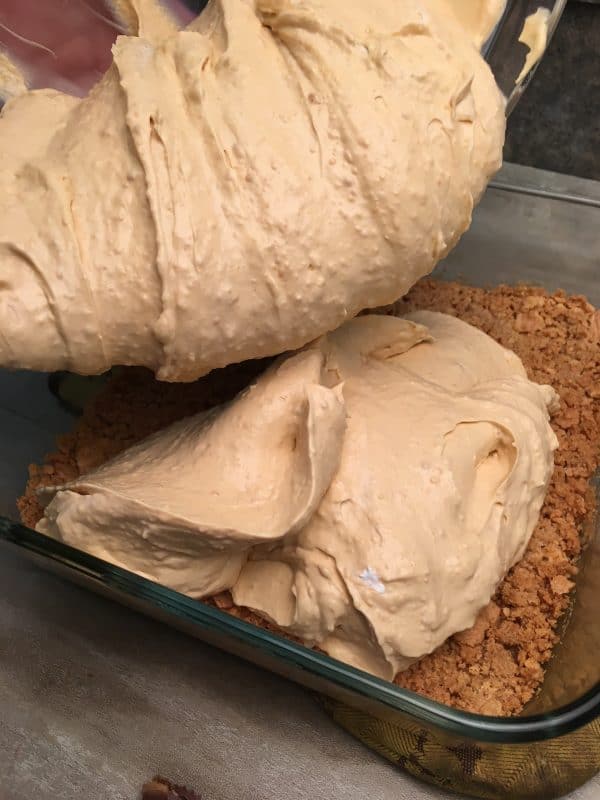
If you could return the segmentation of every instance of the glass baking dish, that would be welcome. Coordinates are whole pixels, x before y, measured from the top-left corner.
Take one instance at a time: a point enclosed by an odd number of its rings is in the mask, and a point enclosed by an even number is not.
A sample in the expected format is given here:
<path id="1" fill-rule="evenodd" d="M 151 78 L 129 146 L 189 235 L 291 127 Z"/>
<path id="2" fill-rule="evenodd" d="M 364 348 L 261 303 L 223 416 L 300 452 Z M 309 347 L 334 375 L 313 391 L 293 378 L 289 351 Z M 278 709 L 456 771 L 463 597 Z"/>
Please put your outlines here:
<path id="1" fill-rule="evenodd" d="M 55 393 L 56 376 L 0 370 L 0 540 L 48 569 L 232 653 L 317 691 L 326 710 L 344 727 L 381 754 L 418 777 L 436 785 L 483 798 L 556 798 L 591 778 L 600 768 L 600 527 L 591 519 L 591 542 L 584 554 L 573 606 L 541 691 L 520 716 L 511 718 L 489 717 L 462 712 L 429 700 L 242 621 L 19 525 L 15 502 L 25 485 L 29 462 L 39 462 L 53 446 L 54 437 L 73 425 L 73 415 Z M 452 254 L 437 270 L 437 277 L 482 285 L 525 281 L 586 295 L 593 304 L 600 305 L 600 183 L 507 164 L 488 190 L 475 214 L 472 228 Z M 95 380 L 73 378 L 76 398 L 94 390 Z"/>

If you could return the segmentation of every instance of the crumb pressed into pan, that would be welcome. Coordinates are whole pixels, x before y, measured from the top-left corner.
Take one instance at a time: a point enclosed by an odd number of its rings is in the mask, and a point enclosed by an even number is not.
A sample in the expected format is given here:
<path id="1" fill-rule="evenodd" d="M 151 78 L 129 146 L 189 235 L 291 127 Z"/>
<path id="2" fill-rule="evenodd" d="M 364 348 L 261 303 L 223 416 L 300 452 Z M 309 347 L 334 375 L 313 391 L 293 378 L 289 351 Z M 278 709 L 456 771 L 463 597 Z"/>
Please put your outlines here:
<path id="1" fill-rule="evenodd" d="M 523 559 L 506 576 L 489 605 L 483 610 L 473 628 L 451 637 L 445 644 L 397 677 L 395 683 L 460 709 L 488 714 L 507 715 L 518 713 L 535 692 L 543 679 L 544 665 L 558 639 L 558 622 L 567 608 L 579 557 L 584 543 L 584 523 L 594 511 L 590 480 L 600 461 L 600 314 L 584 299 L 524 286 L 484 289 L 430 280 L 421 281 L 393 310 L 401 314 L 414 309 L 431 309 L 454 315 L 478 327 L 521 357 L 531 379 L 553 385 L 561 397 L 561 408 L 551 421 L 561 443 L 555 457 L 555 470 L 541 516 Z M 19 502 L 23 522 L 34 527 L 42 512 L 34 492 L 39 486 L 63 482 L 95 467 L 147 435 L 180 418 L 229 399 L 265 366 L 257 362 L 218 371 L 191 385 L 158 384 L 147 371 L 136 369 L 121 371 L 85 411 L 74 431 L 63 436 L 43 465 L 32 465 L 26 493 Z M 277 630 L 247 609 L 235 607 L 228 592 L 206 601 L 254 624 Z"/>

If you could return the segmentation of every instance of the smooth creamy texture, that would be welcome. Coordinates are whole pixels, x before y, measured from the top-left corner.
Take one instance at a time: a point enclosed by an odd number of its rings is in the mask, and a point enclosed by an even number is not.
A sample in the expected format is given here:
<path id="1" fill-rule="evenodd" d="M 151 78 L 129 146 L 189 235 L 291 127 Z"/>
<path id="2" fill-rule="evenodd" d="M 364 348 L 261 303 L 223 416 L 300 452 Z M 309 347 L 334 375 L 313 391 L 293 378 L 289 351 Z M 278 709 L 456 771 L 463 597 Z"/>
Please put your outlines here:
<path id="1" fill-rule="evenodd" d="M 506 7 L 506 0 L 446 0 L 460 21 L 464 28 L 468 31 L 477 47 L 481 48 L 493 31 L 500 19 Z"/>
<path id="2" fill-rule="evenodd" d="M 242 395 L 229 407 L 183 420 L 125 452 L 93 473 L 69 484 L 50 504 L 37 530 L 59 536 L 73 545 L 193 596 L 204 596 L 230 587 L 237 577 L 250 545 L 277 540 L 302 528 L 315 512 L 338 466 L 345 429 L 345 412 L 340 388 L 328 389 L 322 381 L 323 355 L 315 349 L 291 358 Z"/>
<path id="3" fill-rule="evenodd" d="M 179 31 L 146 0 L 116 2 L 139 36 L 119 37 L 113 49 L 114 64 L 86 99 L 78 100 L 48 91 L 27 92 L 8 101 L 0 118 L 0 365 L 98 374 L 113 364 L 145 364 L 164 380 L 190 380 L 218 366 L 299 347 L 366 308 L 394 301 L 446 254 L 470 223 L 472 207 L 500 163 L 504 129 L 504 100 L 471 38 L 443 0 L 374 0 L 368 3 L 328 0 L 214 0 L 188 31 Z M 49 122 L 42 132 L 40 114 Z"/>
<path id="4" fill-rule="evenodd" d="M 550 18 L 550 10 L 541 6 L 532 14 L 527 17 L 524 23 L 523 29 L 518 41 L 524 44 L 529 50 L 523 67 L 515 82 L 518 85 L 541 58 L 545 51 L 547 43 L 548 27 L 548 22 Z"/>
<path id="5" fill-rule="evenodd" d="M 551 473 L 556 439 L 548 423 L 548 407 L 557 401 L 552 388 L 529 382 L 519 359 L 481 332 L 452 317 L 422 311 L 405 319 L 383 316 L 361 316 L 273 367 L 253 388 L 207 422 L 204 417 L 187 420 L 140 444 L 103 468 L 56 492 L 38 529 L 198 598 L 232 586 L 235 603 L 249 606 L 287 630 L 336 657 L 387 678 L 441 644 L 450 634 L 470 626 L 507 570 L 522 555 L 538 516 Z"/>

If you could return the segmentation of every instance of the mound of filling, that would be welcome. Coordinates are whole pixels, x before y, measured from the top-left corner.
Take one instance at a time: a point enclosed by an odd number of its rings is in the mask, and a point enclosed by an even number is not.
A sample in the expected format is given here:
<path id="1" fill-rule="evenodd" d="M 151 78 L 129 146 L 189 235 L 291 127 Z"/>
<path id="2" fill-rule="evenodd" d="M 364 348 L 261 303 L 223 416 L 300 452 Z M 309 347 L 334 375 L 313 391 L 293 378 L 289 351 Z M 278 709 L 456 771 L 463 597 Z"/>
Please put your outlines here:
<path id="1" fill-rule="evenodd" d="M 597 461 L 598 411 L 593 392 L 598 375 L 597 314 L 580 298 L 549 297 L 533 289 L 480 290 L 431 282 L 418 286 L 402 304 L 402 313 L 423 307 L 459 314 L 520 354 L 532 378 L 555 385 L 563 401 L 552 422 L 561 442 L 557 465 L 538 525 L 534 525 L 549 474 L 552 435 L 545 427 L 545 408 L 553 395 L 526 380 L 519 360 L 465 324 L 438 314 L 412 313 L 405 320 L 365 317 L 273 367 L 241 398 L 207 419 L 204 411 L 231 397 L 260 366 L 252 364 L 219 373 L 183 388 L 160 385 L 143 372 L 127 372 L 116 378 L 45 467 L 35 470 L 22 509 L 26 523 L 39 522 L 41 509 L 33 488 L 45 484 L 70 484 L 54 495 L 40 526 L 103 557 L 124 564 L 95 521 L 96 507 L 110 520 L 110 503 L 142 502 L 157 559 L 147 550 L 144 573 L 198 596 L 222 588 L 199 584 L 201 570 L 168 569 L 170 558 L 186 560 L 186 553 L 161 553 L 160 497 L 139 496 L 122 466 L 136 452 L 146 458 L 165 436 L 165 431 L 100 469 L 93 468 L 152 431 L 193 412 L 203 446 L 192 446 L 188 427 L 184 438 L 195 464 L 211 457 L 206 441 L 218 435 L 219 422 L 280 379 L 282 367 L 299 392 L 276 393 L 275 417 L 293 419 L 291 426 L 266 424 L 253 415 L 254 427 L 238 426 L 237 477 L 249 478 L 255 466 L 264 477 L 251 514 L 240 504 L 237 529 L 231 518 L 236 506 L 216 467 L 213 489 L 228 498 L 222 507 L 210 488 L 212 468 L 206 470 L 193 502 L 210 506 L 210 515 L 225 514 L 218 520 L 201 519 L 201 507 L 185 509 L 187 537 L 204 547 L 219 526 L 220 544 L 235 542 L 237 579 L 208 600 L 235 614 L 315 644 L 336 656 L 386 676 L 410 688 L 464 708 L 491 713 L 514 713 L 533 694 L 552 646 L 556 621 L 566 604 L 580 544 L 578 529 L 589 507 L 587 479 Z M 496 393 L 495 415 L 466 420 L 452 404 L 491 383 L 495 393 L 507 379 L 511 386 L 504 398 L 517 398 L 518 416 L 527 408 L 514 388 L 521 384 L 534 392 L 546 457 L 538 461 L 541 483 L 524 467 L 529 482 L 539 482 L 539 501 L 531 502 L 532 488 L 518 490 L 521 457 L 541 453 L 529 431 L 524 448 Z M 268 513 L 268 497 L 286 497 L 286 520 Z M 444 468 L 439 475 L 426 458 L 437 436 Z M 490 604 L 488 600 L 507 569 L 522 553 L 532 528 L 536 528 L 523 560 L 504 579 Z M 461 337 L 469 352 L 485 346 L 485 358 L 472 358 L 460 350 Z M 319 460 L 319 437 L 327 435 L 327 464 Z M 419 455 L 403 452 L 402 443 L 422 442 Z M 271 447 L 269 459 L 256 460 L 251 447 L 260 441 L 259 456 Z M 344 439 L 332 467 L 333 439 Z M 334 471 L 326 492 L 320 495 L 328 470 Z M 435 526 L 444 512 L 445 538 Z M 186 480 L 171 470 L 175 484 Z M 476 549 L 485 542 L 487 559 Z M 502 521 L 509 506 L 511 525 Z M 177 426 L 166 437 L 175 442 Z"/>

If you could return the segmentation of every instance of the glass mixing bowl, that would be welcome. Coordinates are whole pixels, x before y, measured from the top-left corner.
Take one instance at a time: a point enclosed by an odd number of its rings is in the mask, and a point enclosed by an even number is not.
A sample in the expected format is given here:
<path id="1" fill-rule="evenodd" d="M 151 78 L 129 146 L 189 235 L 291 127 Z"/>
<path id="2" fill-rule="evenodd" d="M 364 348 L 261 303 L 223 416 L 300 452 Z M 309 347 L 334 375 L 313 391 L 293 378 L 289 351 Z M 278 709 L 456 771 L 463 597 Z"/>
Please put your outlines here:
<path id="1" fill-rule="evenodd" d="M 41 4 L 36 0 L 4 0 L 0 32 L 0 48 L 6 51 L 25 69 L 32 87 L 50 86 L 74 94 L 84 93 L 95 83 L 110 63 L 110 48 L 115 37 L 125 30 L 110 11 L 110 4 L 104 0 L 55 0 Z M 526 19 L 541 8 L 549 11 L 546 27 L 546 45 L 550 41 L 567 0 L 506 0 L 504 11 L 481 50 L 507 99 L 507 114 L 513 109 L 532 78 L 539 61 L 521 77 L 528 49 L 519 39 Z M 183 25 L 206 5 L 206 0 L 161 0 Z M 449 0 L 459 4 L 470 0 Z"/>
<path id="2" fill-rule="evenodd" d="M 504 11 L 490 36 L 483 46 L 482 52 L 490 66 L 498 84 L 507 99 L 507 115 L 512 111 L 530 82 L 541 60 L 537 60 L 528 71 L 521 75 L 529 48 L 519 41 L 526 19 L 541 9 L 546 9 L 548 14 L 545 26 L 545 48 L 549 44 L 566 4 L 567 0 L 507 0 Z"/>

